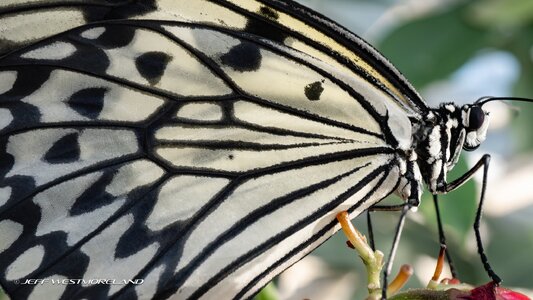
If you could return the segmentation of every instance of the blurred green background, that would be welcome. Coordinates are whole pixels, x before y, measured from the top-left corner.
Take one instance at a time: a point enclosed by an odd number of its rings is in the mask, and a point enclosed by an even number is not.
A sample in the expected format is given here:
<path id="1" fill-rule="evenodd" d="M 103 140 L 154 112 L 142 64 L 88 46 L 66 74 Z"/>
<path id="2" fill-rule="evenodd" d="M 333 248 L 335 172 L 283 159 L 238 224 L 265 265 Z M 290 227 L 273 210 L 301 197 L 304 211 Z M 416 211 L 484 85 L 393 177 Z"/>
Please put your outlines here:
<path id="1" fill-rule="evenodd" d="M 445 100 L 463 104 L 483 96 L 514 96 L 533 97 L 533 0 L 442 1 L 434 0 L 387 1 L 365 0 L 301 0 L 300 2 L 324 14 L 348 28 L 374 45 L 398 68 L 432 107 Z M 492 122 L 487 140 L 477 151 L 463 154 L 460 162 L 447 178 L 453 179 L 462 174 L 485 153 L 492 154 L 486 207 L 482 227 L 487 254 L 494 269 L 503 278 L 505 286 L 522 288 L 529 296 L 533 296 L 533 263 L 530 258 L 533 251 L 533 135 L 533 105 L 514 103 L 510 106 L 499 103 L 489 107 Z M 344 234 L 338 233 L 315 251 L 281 275 L 258 296 L 256 300 L 286 299 L 363 299 L 366 294 L 366 277 L 362 263 L 355 252 L 346 247 Z M 456 191 L 441 197 L 441 207 L 450 250 L 461 281 L 478 285 L 489 281 L 478 256 L 472 227 L 479 194 L 479 176 Z M 420 209 L 409 216 L 392 272 L 394 277 L 402 263 L 414 265 L 415 273 L 407 287 L 424 287 L 430 279 L 439 247 L 436 222 L 432 199 L 426 194 Z M 388 253 L 398 213 L 373 213 L 377 248 Z M 366 217 L 361 215 L 353 223 L 366 234 Z"/>

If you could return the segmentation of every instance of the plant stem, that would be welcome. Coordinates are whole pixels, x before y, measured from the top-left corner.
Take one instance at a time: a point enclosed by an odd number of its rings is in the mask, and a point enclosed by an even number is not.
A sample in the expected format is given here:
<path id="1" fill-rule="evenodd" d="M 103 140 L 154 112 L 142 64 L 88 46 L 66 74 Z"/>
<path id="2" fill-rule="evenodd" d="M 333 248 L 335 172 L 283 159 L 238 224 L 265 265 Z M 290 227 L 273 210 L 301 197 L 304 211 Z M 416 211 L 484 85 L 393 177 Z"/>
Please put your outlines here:
<path id="1" fill-rule="evenodd" d="M 373 251 L 368 244 L 365 236 L 355 229 L 349 218 L 348 213 L 344 211 L 338 214 L 337 218 L 341 225 L 343 231 L 353 247 L 358 253 L 367 269 L 368 284 L 367 288 L 369 293 L 367 300 L 376 300 L 381 299 L 381 287 L 380 276 L 383 265 L 383 254 L 380 250 Z"/>

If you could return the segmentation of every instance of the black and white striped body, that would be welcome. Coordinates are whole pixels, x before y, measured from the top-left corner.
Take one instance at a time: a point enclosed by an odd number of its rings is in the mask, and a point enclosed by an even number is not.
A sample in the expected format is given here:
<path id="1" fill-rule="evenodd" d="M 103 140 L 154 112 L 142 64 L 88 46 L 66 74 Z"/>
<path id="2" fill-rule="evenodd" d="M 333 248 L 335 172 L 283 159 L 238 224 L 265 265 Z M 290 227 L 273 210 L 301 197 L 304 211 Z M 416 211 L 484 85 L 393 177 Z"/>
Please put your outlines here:
<path id="1" fill-rule="evenodd" d="M 273 277 L 303 257 L 339 229 L 334 216 L 345 209 L 354 217 L 393 192 L 413 201 L 419 201 L 423 177 L 427 180 L 431 191 L 438 191 L 455 161 L 465 118 L 445 107 L 431 111 L 394 67 L 365 42 L 331 21 L 292 2 L 264 1 L 140 1 L 134 4 L 114 4 L 95 0 L 89 5 L 68 5 L 60 1 L 1 6 L 0 48 L 3 53 L 0 62 L 0 283 L 13 299 L 103 299 L 145 299 L 156 298 L 195 299 L 233 299 L 250 298 Z M 16 285 L 27 278 L 54 279 L 144 279 L 144 285 Z M 17 22 L 24 17 L 37 20 L 33 27 L 20 29 Z M 53 28 L 42 25 L 51 19 L 57 21 Z"/>
<path id="2" fill-rule="evenodd" d="M 417 154 L 417 160 L 422 176 L 430 192 L 434 194 L 442 193 L 446 190 L 447 174 L 456 164 L 463 148 L 468 150 L 477 148 L 480 143 L 484 141 L 489 121 L 488 114 L 476 107 L 475 112 L 471 114 L 471 109 L 476 106 L 468 104 L 460 107 L 452 103 L 443 103 L 437 108 L 432 110 L 425 117 L 423 121 L 416 120 L 413 124 L 414 131 L 413 138 L 413 149 Z M 474 129 L 469 123 L 471 116 L 483 114 L 481 125 L 474 124 Z"/>

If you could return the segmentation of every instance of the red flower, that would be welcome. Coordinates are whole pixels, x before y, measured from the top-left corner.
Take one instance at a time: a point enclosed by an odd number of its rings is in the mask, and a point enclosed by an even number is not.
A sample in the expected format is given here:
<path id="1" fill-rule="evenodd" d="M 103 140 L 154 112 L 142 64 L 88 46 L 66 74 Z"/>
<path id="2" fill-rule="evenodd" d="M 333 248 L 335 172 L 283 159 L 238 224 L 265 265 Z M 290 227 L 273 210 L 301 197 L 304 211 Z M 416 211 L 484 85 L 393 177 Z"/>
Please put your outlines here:
<path id="1" fill-rule="evenodd" d="M 530 298 L 523 294 L 501 287 L 492 282 L 486 284 L 478 287 L 470 291 L 470 295 L 466 296 L 460 296 L 459 299 L 480 300 L 531 300 Z"/>

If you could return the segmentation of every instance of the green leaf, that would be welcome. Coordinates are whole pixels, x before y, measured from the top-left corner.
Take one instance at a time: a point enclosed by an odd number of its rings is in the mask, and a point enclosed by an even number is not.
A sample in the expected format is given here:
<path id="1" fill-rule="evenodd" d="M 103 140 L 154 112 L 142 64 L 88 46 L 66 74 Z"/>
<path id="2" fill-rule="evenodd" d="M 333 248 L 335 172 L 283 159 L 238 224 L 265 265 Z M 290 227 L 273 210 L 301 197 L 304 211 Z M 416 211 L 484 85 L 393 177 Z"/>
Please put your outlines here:
<path id="1" fill-rule="evenodd" d="M 435 80 L 445 78 L 461 66 L 485 46 L 486 32 L 470 25 L 466 15 L 464 6 L 457 6 L 449 10 L 408 22 L 390 33 L 377 47 L 417 88 L 421 87 Z"/>
<path id="2" fill-rule="evenodd" d="M 472 6 L 470 15 L 473 21 L 477 24 L 488 28 L 499 29 L 511 29 L 525 26 L 533 21 L 533 1 L 515 0 L 508 0 L 504 1 L 498 0 L 479 1 Z"/>

